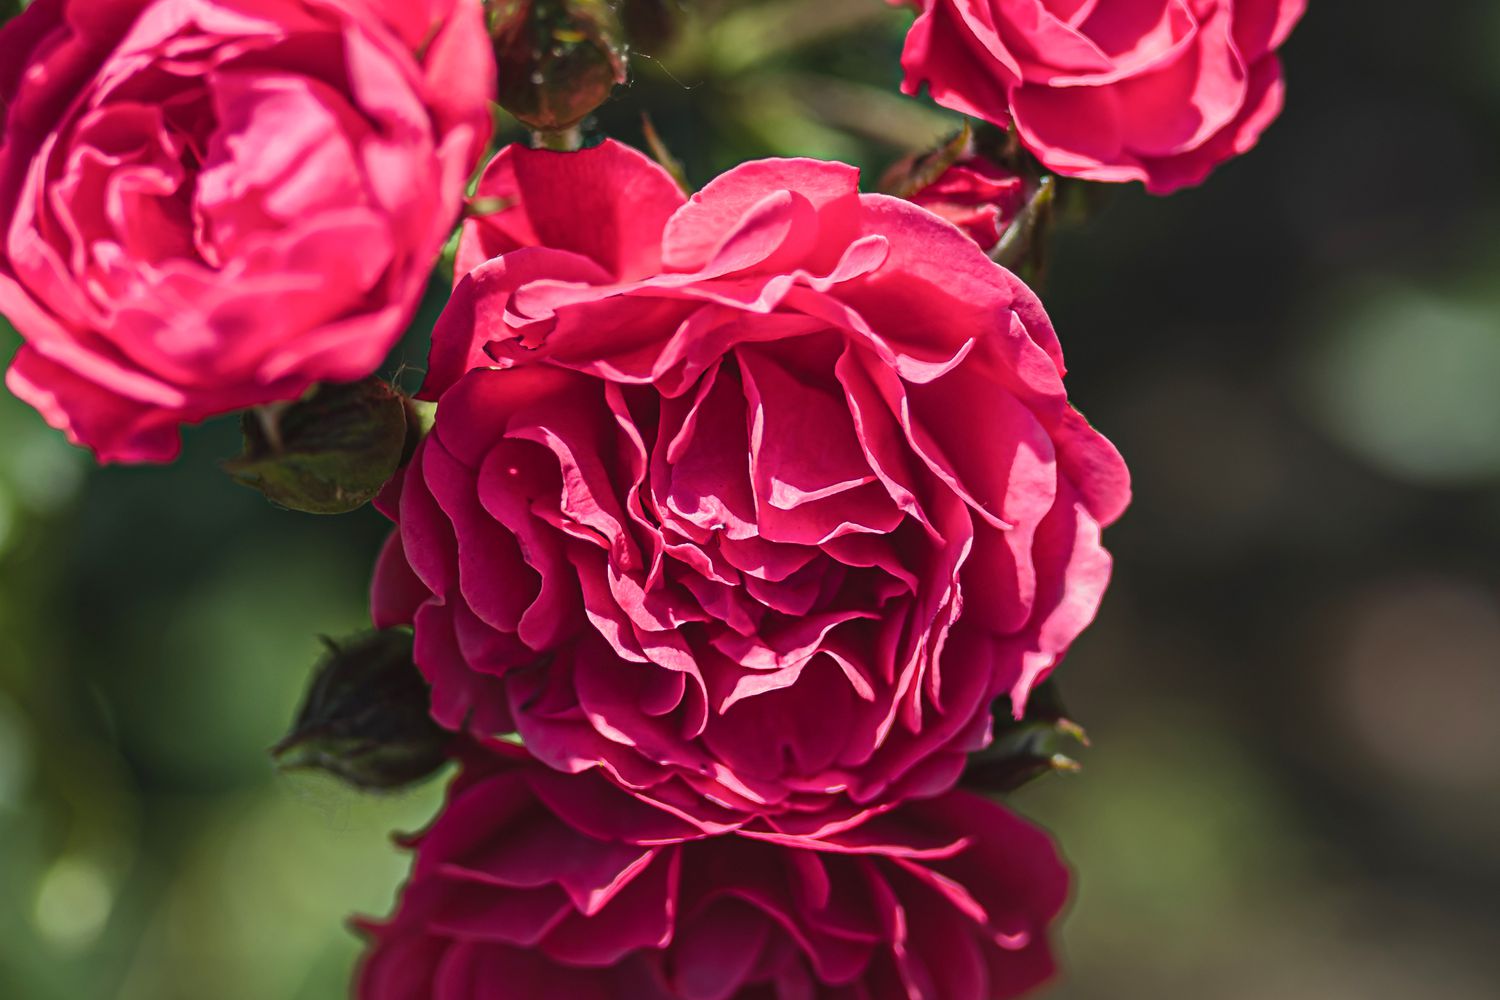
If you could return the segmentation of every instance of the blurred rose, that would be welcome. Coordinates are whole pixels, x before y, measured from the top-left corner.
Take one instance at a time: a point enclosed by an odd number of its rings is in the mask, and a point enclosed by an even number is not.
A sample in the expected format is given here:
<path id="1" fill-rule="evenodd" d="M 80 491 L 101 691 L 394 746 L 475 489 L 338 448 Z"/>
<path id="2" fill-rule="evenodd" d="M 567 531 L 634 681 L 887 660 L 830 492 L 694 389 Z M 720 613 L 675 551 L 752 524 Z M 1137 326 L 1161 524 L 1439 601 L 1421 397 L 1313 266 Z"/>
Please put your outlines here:
<path id="1" fill-rule="evenodd" d="M 922 0 L 922 10 L 909 34 L 903 56 L 906 92 L 915 93 L 925 82 L 937 103 L 1001 125 L 1014 124 L 1024 144 L 1054 172 L 1098 181 L 1143 181 L 1152 192 L 1165 193 L 1200 182 L 1220 163 L 1251 148 L 1282 107 L 1283 86 L 1277 50 L 1302 14 L 1306 0 Z"/>
<path id="2" fill-rule="evenodd" d="M 893 166 L 884 185 L 888 190 L 896 183 L 910 190 L 902 191 L 908 199 L 956 225 L 988 252 L 996 246 L 1025 203 L 1026 193 L 1023 178 L 978 154 L 965 157 L 944 169 L 928 183 L 922 183 L 911 175 L 922 168 L 919 160 L 908 159 Z"/>
<path id="3" fill-rule="evenodd" d="M 359 1000 L 475 1000 L 501 996 L 579 1000 L 768 1000 L 773 997 L 839 1000 L 998 1000 L 1020 994 L 1049 978 L 1053 968 L 1045 933 L 1066 899 L 1068 875 L 1046 835 L 983 798 L 960 792 L 908 805 L 864 828 L 820 842 L 772 842 L 737 833 L 713 836 L 584 776 L 566 776 L 515 760 L 496 759 L 462 773 L 434 825 L 417 840 L 414 870 L 390 921 L 368 927 L 372 942 L 359 975 Z"/>
<path id="4" fill-rule="evenodd" d="M 256 404 L 295 398 L 317 380 L 356 380 L 376 368 L 406 323 L 459 208 L 465 182 L 488 136 L 493 67 L 478 3 L 449 0 L 40 0 L 0 32 L 0 105 L 5 115 L 0 165 L 0 309 L 26 338 L 6 381 L 16 393 L 104 461 L 164 461 L 177 454 L 179 425 Z"/>
<path id="5" fill-rule="evenodd" d="M 481 262 L 459 285 L 435 332 L 426 396 L 441 396 L 435 428 L 381 506 L 399 525 L 377 569 L 373 612 L 382 625 L 415 623 L 417 661 L 432 684 L 438 721 L 490 733 L 516 728 L 534 754 L 563 771 L 600 766 L 620 783 L 681 808 L 854 822 L 862 812 L 950 787 L 969 752 L 988 742 L 991 701 L 1008 693 L 1020 704 L 1094 614 L 1111 569 L 1099 532 L 1126 504 L 1128 479 L 1116 451 L 1067 406 L 1058 341 L 1036 297 L 949 224 L 899 198 L 858 194 L 855 168 L 810 160 L 753 161 L 722 176 L 686 203 L 666 172 L 630 148 L 612 143 L 578 154 L 506 149 L 491 166 L 480 192 L 512 207 L 467 229 L 461 258 Z"/>

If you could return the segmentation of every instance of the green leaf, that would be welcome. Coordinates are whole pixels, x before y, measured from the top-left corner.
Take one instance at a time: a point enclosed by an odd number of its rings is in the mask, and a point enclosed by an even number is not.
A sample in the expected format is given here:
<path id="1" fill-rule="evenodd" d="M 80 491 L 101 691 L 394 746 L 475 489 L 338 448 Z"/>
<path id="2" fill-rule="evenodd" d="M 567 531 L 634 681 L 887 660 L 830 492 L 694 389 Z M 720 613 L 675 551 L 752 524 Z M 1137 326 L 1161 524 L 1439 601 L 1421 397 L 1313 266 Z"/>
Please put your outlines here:
<path id="1" fill-rule="evenodd" d="M 991 745 L 971 758 L 962 780 L 965 786 L 991 792 L 1011 791 L 1045 774 L 1056 772 L 1072 773 L 1081 770 L 1081 765 L 1068 754 L 1090 744 L 1083 728 L 1068 718 L 1055 683 L 1049 679 L 1030 694 L 1025 717 L 1014 719 L 1009 698 L 1001 699 L 994 708 L 995 730 Z"/>

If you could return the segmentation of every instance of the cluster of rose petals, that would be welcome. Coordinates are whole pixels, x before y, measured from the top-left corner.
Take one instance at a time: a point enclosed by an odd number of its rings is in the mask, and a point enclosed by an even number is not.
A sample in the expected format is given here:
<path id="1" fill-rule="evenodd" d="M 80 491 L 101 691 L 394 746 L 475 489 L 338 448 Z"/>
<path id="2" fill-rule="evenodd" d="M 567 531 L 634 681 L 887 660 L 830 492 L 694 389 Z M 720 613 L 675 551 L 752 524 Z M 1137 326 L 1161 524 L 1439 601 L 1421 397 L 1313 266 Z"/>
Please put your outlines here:
<path id="1" fill-rule="evenodd" d="M 1049 168 L 1060 174 L 1107 182 L 1143 181 L 1151 192 L 1164 193 L 1202 182 L 1217 165 L 1249 150 L 1279 113 L 1283 102 L 1282 70 L 1276 52 L 1303 13 L 1307 0 L 919 0 L 921 11 L 908 36 L 903 57 L 906 91 L 914 94 L 925 82 L 937 103 L 1001 125 L 1013 124 L 1024 144 Z"/>
<path id="2" fill-rule="evenodd" d="M 906 194 L 907 199 L 954 224 L 987 251 L 992 250 L 999 242 L 1026 202 L 1026 185 L 1022 177 L 981 155 L 972 155 L 952 164 L 930 182 Z"/>
<path id="3" fill-rule="evenodd" d="M 6 378 L 13 391 L 104 461 L 164 461 L 177 454 L 179 425 L 256 404 L 295 398 L 317 380 L 357 380 L 379 364 L 405 325 L 461 205 L 465 183 L 487 140 L 494 68 L 478 3 L 471 0 L 39 0 L 0 31 L 0 310 L 26 339 Z"/>
<path id="4" fill-rule="evenodd" d="M 779 831 L 825 830 L 953 785 L 969 753 L 987 744 L 994 699 L 1008 694 L 1017 710 L 1095 613 L 1111 568 L 1099 534 L 1127 503 L 1128 479 L 1116 451 L 1067 405 L 1058 340 L 1034 294 L 951 224 L 899 198 L 859 193 L 855 168 L 811 160 L 766 160 L 735 167 L 686 200 L 663 169 L 626 147 L 609 143 L 577 154 L 502 150 L 478 191 L 506 209 L 468 227 L 459 256 L 464 276 L 436 329 L 425 395 L 439 399 L 434 430 L 378 503 L 398 525 L 377 567 L 372 604 L 377 625 L 414 624 L 416 660 L 431 684 L 437 721 L 487 734 L 515 730 L 538 759 L 569 773 L 596 768 L 637 793 L 699 818 L 772 817 Z"/>
<path id="5" fill-rule="evenodd" d="M 456 782 L 445 810 L 417 841 L 413 873 L 390 920 L 366 926 L 372 940 L 359 974 L 359 1000 L 488 1000 L 499 997 L 616 1000 L 995 1000 L 1019 995 L 1049 978 L 1053 967 L 1045 933 L 1066 899 L 1068 876 L 1047 836 L 986 799 L 960 792 L 914 802 L 851 833 L 816 841 L 770 841 L 739 834 L 712 837 L 587 775 L 565 776 L 520 760 L 500 757 L 471 765 Z"/>

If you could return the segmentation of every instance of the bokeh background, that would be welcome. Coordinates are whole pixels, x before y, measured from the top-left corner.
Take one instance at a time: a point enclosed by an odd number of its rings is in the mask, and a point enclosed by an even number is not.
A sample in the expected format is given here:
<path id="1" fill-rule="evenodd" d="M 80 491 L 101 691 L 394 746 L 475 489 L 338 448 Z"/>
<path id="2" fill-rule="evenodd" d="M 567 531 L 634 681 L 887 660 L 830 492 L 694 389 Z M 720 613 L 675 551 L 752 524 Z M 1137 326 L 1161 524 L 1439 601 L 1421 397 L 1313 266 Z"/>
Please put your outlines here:
<path id="1" fill-rule="evenodd" d="M 1119 568 L 1103 612 L 1060 674 L 1069 705 L 1094 738 L 1081 775 L 1045 778 L 1013 802 L 1054 829 L 1080 874 L 1062 939 L 1067 972 L 1051 997 L 1097 1000 L 1492 1000 L 1500 983 L 1500 404 L 1500 6 L 1473 0 L 1418 13 L 1405 1 L 1315 2 L 1287 49 L 1289 108 L 1256 152 L 1221 169 L 1204 188 L 1159 200 L 1130 187 L 1058 239 L 1045 296 L 1067 349 L 1075 401 L 1117 443 L 1135 469 L 1136 505 L 1109 537 Z M 232 420 L 191 431 L 182 460 L 168 469 L 97 468 L 8 396 L 0 400 L 0 997 L 22 1000 L 326 1000 L 342 996 L 358 944 L 343 922 L 352 911 L 383 912 L 404 870 L 387 834 L 423 823 L 438 789 L 370 799 L 313 776 L 276 776 L 264 752 L 291 718 L 320 634 L 361 628 L 368 571 L 385 526 L 372 510 L 329 520 L 275 510 L 216 470 L 238 443 Z M 950 129 L 951 118 L 896 95 L 898 44 L 910 15 L 873 0 L 706 3 L 678 46 L 637 54 L 633 82 L 601 113 L 593 129 L 636 141 L 645 109 L 698 184 L 741 159 L 778 152 L 845 158 L 863 165 L 871 182 L 890 161 Z M 436 291 L 392 364 L 422 365 L 424 329 L 443 301 Z"/>

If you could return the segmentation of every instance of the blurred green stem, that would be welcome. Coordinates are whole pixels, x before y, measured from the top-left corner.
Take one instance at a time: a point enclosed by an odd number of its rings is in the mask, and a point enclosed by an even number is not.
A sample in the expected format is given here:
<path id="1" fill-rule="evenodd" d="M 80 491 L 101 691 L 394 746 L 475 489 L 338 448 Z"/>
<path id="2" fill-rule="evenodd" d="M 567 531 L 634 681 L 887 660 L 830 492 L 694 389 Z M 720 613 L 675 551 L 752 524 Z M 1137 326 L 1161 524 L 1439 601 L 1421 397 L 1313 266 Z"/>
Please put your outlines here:
<path id="1" fill-rule="evenodd" d="M 1056 180 L 1050 175 L 1044 175 L 1039 179 L 1037 188 L 1016 216 L 990 255 L 993 260 L 1012 271 L 1034 286 L 1039 284 L 1045 279 L 1047 239 L 1054 214 Z"/>
<path id="2" fill-rule="evenodd" d="M 581 128 L 576 125 L 565 129 L 557 130 L 532 130 L 533 144 L 535 148 L 566 152 L 575 151 L 582 147 L 582 135 Z"/>
<path id="3" fill-rule="evenodd" d="M 732 77 L 772 57 L 851 30 L 871 21 L 896 16 L 881 0 L 822 0 L 814 4 L 803 0 L 776 0 L 771 3 L 744 5 L 711 21 L 704 32 L 686 32 L 672 60 L 673 68 L 711 67 L 717 76 Z"/>
<path id="4" fill-rule="evenodd" d="M 847 81 L 820 73 L 779 71 L 755 76 L 748 86 L 763 92 L 774 88 L 794 99 L 823 122 L 899 149 L 929 148 L 940 143 L 962 125 L 964 119 L 952 112 L 927 107 L 897 93 L 863 83 Z"/>

